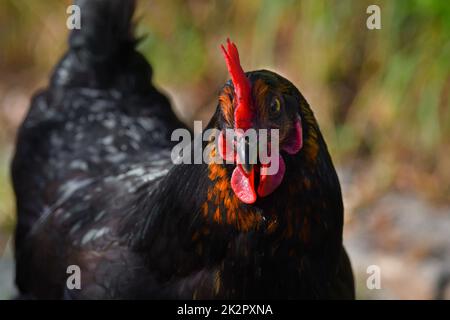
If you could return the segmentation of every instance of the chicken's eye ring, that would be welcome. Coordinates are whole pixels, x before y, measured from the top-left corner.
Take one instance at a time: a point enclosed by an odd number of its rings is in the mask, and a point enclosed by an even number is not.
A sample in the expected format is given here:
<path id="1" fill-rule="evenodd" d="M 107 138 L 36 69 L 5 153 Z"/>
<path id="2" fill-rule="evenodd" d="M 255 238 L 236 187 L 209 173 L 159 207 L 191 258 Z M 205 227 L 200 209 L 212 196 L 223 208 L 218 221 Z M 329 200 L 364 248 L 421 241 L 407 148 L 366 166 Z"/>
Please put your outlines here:
<path id="1" fill-rule="evenodd" d="M 281 103 L 279 98 L 275 97 L 274 97 L 271 102 L 269 108 L 269 114 L 270 118 L 275 119 L 279 117 L 281 113 Z"/>

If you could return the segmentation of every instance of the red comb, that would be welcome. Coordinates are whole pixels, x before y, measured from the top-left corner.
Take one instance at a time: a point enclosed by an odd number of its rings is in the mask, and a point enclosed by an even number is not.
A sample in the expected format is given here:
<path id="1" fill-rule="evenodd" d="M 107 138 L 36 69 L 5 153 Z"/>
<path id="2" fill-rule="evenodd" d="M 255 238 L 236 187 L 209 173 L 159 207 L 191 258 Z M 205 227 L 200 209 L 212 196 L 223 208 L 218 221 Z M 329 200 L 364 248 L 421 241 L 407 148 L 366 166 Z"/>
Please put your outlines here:
<path id="1" fill-rule="evenodd" d="M 250 128 L 252 126 L 253 112 L 251 105 L 251 85 L 249 80 L 246 76 L 240 64 L 239 54 L 236 45 L 227 38 L 227 51 L 223 45 L 221 46 L 230 76 L 233 83 L 235 92 L 237 99 L 237 104 L 234 115 L 235 121 L 235 128 L 246 129 Z"/>

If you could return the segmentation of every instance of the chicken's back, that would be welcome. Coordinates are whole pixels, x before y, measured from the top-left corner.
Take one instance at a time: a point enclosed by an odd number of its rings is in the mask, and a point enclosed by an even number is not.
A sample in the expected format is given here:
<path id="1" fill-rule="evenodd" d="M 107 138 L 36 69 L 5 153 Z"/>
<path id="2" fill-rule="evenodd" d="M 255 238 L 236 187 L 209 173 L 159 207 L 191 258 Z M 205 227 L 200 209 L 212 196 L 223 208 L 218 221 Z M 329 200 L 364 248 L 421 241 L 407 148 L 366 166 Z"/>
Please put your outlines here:
<path id="1" fill-rule="evenodd" d="M 80 0 L 75 2 L 81 8 L 82 28 L 71 32 L 68 51 L 56 67 L 48 88 L 33 97 L 29 112 L 18 133 L 16 150 L 12 165 L 12 178 L 17 201 L 18 221 L 16 232 L 16 283 L 23 294 L 29 291 L 30 272 L 34 271 L 30 264 L 30 249 L 28 243 L 31 231 L 45 219 L 58 219 L 54 209 L 66 201 L 73 206 L 75 201 L 88 203 L 94 192 L 108 193 L 108 197 L 99 196 L 97 201 L 111 201 L 126 197 L 127 192 L 140 186 L 141 182 L 156 179 L 170 167 L 171 132 L 182 125 L 175 116 L 166 97 L 154 88 L 151 82 L 152 70 L 142 55 L 135 50 L 135 41 L 132 34 L 131 21 L 135 5 L 134 1 L 112 0 Z M 116 179 L 115 187 L 101 189 L 112 179 Z M 43 242 L 39 244 L 44 252 L 50 251 Z M 73 213 L 71 220 L 74 225 L 79 217 Z M 45 228 L 35 232 L 33 242 Z M 89 214 L 85 218 L 84 223 L 89 225 Z M 97 203 L 99 207 L 112 205 Z M 66 207 L 68 217 L 72 211 Z M 55 236 L 61 237 L 60 232 L 55 232 Z M 61 247 L 62 252 L 68 248 Z"/>

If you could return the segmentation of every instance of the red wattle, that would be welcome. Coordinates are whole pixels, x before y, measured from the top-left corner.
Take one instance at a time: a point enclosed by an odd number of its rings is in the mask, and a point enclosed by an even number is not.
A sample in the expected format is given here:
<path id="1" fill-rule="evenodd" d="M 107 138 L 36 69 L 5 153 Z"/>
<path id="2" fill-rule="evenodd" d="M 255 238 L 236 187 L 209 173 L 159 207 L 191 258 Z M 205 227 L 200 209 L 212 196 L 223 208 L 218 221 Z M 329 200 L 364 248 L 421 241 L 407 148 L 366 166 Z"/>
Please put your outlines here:
<path id="1" fill-rule="evenodd" d="M 244 203 L 251 204 L 255 202 L 257 198 L 254 185 L 254 171 L 253 169 L 249 175 L 250 176 L 246 176 L 243 170 L 240 165 L 237 165 L 233 172 L 231 180 L 231 185 L 234 192 L 239 199 Z"/>
<path id="2" fill-rule="evenodd" d="M 285 172 L 285 164 L 283 159 L 280 154 L 279 159 L 279 165 L 278 172 L 273 175 L 267 175 L 270 164 L 262 164 L 260 172 L 260 180 L 257 192 L 260 197 L 264 197 L 272 193 L 281 183 L 283 179 Z"/>

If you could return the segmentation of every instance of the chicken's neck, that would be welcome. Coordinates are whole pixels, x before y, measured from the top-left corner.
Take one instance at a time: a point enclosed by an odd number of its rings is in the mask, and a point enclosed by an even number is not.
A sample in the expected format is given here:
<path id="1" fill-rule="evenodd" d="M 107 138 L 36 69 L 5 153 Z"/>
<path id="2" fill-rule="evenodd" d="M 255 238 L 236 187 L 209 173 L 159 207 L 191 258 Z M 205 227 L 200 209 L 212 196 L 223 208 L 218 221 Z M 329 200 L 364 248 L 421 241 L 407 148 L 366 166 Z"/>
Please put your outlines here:
<path id="1" fill-rule="evenodd" d="M 336 262 L 342 246 L 343 207 L 338 178 L 326 149 L 319 149 L 314 156 L 314 162 L 307 162 L 307 158 L 312 156 L 309 152 L 304 152 L 295 157 L 286 157 L 286 173 L 282 184 L 269 196 L 259 199 L 251 205 L 240 202 L 231 188 L 230 179 L 233 166 L 219 164 L 185 165 L 175 166 L 161 184 L 153 198 L 151 207 L 142 230 L 142 249 L 150 253 L 151 268 L 161 269 L 169 275 L 173 272 L 186 275 L 192 274 L 204 268 L 212 268 L 221 274 L 223 278 L 230 277 L 239 282 L 240 278 L 234 278 L 233 274 L 237 272 L 263 272 L 260 276 L 252 275 L 254 282 L 248 286 L 255 289 L 261 277 L 273 277 L 273 272 L 277 272 L 288 281 L 292 277 L 296 282 L 315 272 L 326 278 L 336 267 Z"/>

